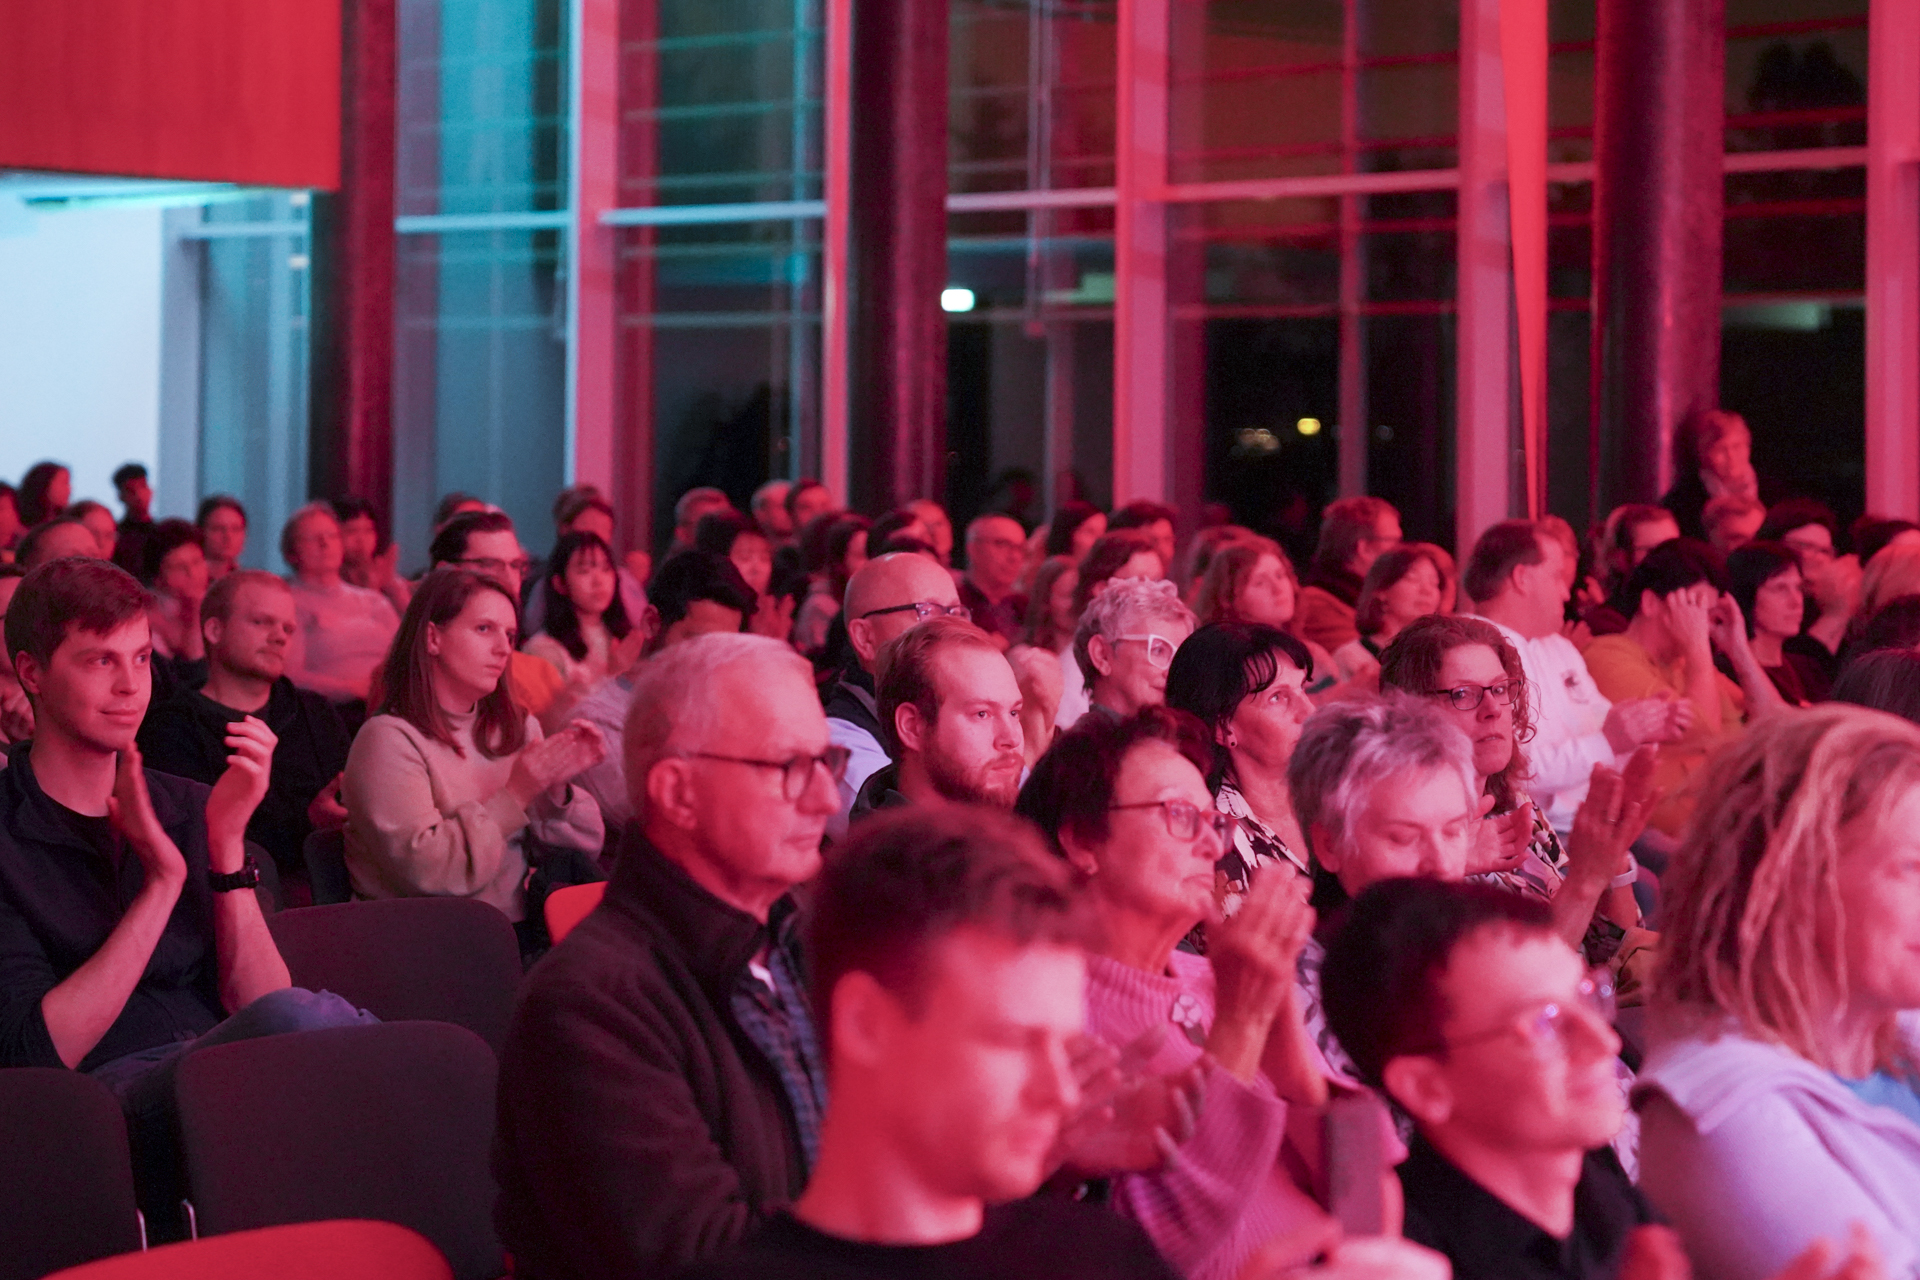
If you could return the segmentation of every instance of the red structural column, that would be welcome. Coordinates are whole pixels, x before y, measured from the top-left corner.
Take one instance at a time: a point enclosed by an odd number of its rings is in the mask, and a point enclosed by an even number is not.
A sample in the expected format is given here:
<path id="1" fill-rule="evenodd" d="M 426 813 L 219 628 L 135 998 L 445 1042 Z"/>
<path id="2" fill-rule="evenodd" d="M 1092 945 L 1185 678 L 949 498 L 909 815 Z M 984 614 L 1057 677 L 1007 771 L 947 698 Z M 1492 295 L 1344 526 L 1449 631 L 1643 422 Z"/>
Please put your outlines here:
<path id="1" fill-rule="evenodd" d="M 820 434 L 817 454 L 802 460 L 842 503 L 850 494 L 850 276 L 852 108 L 852 37 L 854 0 L 825 0 L 823 194 L 825 205 L 822 236 L 822 352 Z"/>
<path id="2" fill-rule="evenodd" d="M 573 481 L 610 489 L 615 475 L 615 363 L 617 312 L 615 296 L 615 231 L 600 220 L 618 204 L 620 0 L 573 0 L 570 90 L 572 135 L 569 174 L 573 224 L 568 235 L 569 418 L 571 425 Z"/>
<path id="3" fill-rule="evenodd" d="M 396 0 L 345 0 L 342 6 L 343 31 L 341 184 L 329 224 L 326 304 L 318 309 L 329 325 L 315 363 L 313 484 L 316 492 L 351 492 L 366 499 L 390 523 L 393 473 L 392 395 L 394 358 L 396 122 Z"/>
<path id="4" fill-rule="evenodd" d="M 1469 549 L 1486 528 L 1513 515 L 1512 485 L 1514 450 L 1513 278 L 1507 188 L 1507 115 L 1500 40 L 1501 0 L 1464 0 L 1461 6 L 1459 171 L 1456 295 L 1456 420 L 1457 424 L 1456 547 Z"/>
<path id="5" fill-rule="evenodd" d="M 1171 19 L 1169 0 L 1131 0 L 1119 7 L 1117 41 L 1114 400 L 1112 499 L 1116 506 L 1137 499 L 1165 500 L 1169 489 L 1167 426 L 1169 398 L 1166 188 L 1170 131 L 1169 79 Z"/>
<path id="6" fill-rule="evenodd" d="M 652 227 L 635 227 L 616 232 L 612 248 L 617 298 L 614 321 L 618 345 L 615 429 L 613 435 L 613 480 L 609 494 L 620 516 L 617 534 L 626 549 L 646 549 L 655 545 L 654 508 L 654 315 L 657 284 L 653 254 L 656 232 Z M 619 67 L 617 204 L 657 204 L 657 190 L 649 185 L 658 172 L 659 152 L 658 125 L 652 113 L 659 106 L 658 0 L 628 0 L 622 7 L 619 33 L 623 44 Z"/>
<path id="7" fill-rule="evenodd" d="M 857 0 L 852 9 L 851 113 L 848 281 L 851 505 L 879 512 L 914 497 L 943 495 L 945 475 L 946 320 L 938 302 L 946 277 L 946 230 L 949 9 L 944 0 Z"/>
<path id="8" fill-rule="evenodd" d="M 1725 45 L 1724 0 L 1599 0 L 1597 11 L 1594 252 L 1595 323 L 1593 353 L 1596 511 L 1624 501 L 1653 501 L 1670 484 L 1672 434 L 1689 411 L 1717 404 L 1721 307 Z"/>
<path id="9" fill-rule="evenodd" d="M 1920 518 L 1920 75 L 1920 4 L 1912 0 L 1874 0 L 1870 9 L 1866 311 L 1866 502 L 1870 512 L 1909 519 Z"/>

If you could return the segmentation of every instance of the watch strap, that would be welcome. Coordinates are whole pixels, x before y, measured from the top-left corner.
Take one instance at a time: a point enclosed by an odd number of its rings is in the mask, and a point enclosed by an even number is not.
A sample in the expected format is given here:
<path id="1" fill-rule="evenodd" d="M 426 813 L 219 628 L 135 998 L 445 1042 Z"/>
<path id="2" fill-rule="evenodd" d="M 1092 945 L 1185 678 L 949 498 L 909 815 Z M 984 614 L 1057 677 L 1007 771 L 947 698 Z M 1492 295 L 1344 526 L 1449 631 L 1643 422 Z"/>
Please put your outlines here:
<path id="1" fill-rule="evenodd" d="M 208 872 L 208 883 L 211 890 L 216 893 L 255 888 L 260 884 L 260 874 L 258 863 L 249 857 L 240 870 L 228 873 Z"/>

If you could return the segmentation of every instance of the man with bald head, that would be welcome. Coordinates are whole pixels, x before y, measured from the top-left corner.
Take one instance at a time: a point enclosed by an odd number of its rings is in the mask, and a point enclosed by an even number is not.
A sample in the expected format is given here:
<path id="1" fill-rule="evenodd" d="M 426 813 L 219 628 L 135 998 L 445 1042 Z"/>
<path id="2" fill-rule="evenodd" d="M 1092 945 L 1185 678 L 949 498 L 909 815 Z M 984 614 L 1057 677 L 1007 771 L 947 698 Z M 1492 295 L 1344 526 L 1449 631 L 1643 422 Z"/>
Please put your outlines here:
<path id="1" fill-rule="evenodd" d="M 840 788 L 840 803 L 828 830 L 836 841 L 842 838 L 860 786 L 873 774 L 891 764 L 878 717 L 875 680 L 879 651 L 890 641 L 926 619 L 942 616 L 967 617 L 951 574 L 932 557 L 917 552 L 899 552 L 873 558 L 848 581 L 843 612 L 853 658 L 825 694 L 825 711 L 832 741 L 850 752 L 848 767 Z"/>
<path id="2" fill-rule="evenodd" d="M 28 531 L 17 550 L 17 561 L 23 569 L 29 571 L 53 560 L 70 557 L 98 558 L 98 542 L 91 531 L 79 520 L 67 517 L 56 517 Z"/>
<path id="3" fill-rule="evenodd" d="M 495 1220 L 519 1275 L 536 1280 L 594 1280 L 661 1275 L 730 1246 L 803 1189 L 815 1156 L 827 1080 L 799 963 L 791 889 L 815 875 L 847 752 L 831 743 L 807 661 L 773 639 L 735 632 L 691 638 L 646 662 L 637 675 L 622 746 L 634 819 L 602 904 L 527 977 L 501 1057 L 494 1168 L 501 1192 Z"/>

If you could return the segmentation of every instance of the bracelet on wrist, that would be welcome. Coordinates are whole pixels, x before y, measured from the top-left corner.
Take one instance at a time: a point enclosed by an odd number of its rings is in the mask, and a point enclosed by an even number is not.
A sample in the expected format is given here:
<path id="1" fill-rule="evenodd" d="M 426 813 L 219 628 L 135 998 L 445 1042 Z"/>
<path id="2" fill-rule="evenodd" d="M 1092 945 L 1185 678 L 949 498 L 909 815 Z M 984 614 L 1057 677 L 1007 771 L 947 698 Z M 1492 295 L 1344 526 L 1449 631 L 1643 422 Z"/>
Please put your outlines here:
<path id="1" fill-rule="evenodd" d="M 1630 888 L 1637 880 L 1639 867 L 1631 851 L 1628 856 L 1626 870 L 1620 874 L 1613 877 L 1610 883 L 1613 889 Z"/>

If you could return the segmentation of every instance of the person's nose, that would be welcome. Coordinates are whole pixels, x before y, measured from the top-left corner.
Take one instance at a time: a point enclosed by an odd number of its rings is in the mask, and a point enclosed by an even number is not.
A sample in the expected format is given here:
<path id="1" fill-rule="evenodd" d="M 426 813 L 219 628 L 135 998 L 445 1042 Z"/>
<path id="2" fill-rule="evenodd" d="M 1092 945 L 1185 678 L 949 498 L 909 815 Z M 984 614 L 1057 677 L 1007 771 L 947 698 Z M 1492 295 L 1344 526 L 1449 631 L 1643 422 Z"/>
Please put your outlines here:
<path id="1" fill-rule="evenodd" d="M 816 764 L 809 770 L 808 783 L 795 803 L 800 812 L 812 815 L 830 815 L 838 811 L 840 801 L 839 790 L 830 770 L 822 764 Z"/>
<path id="2" fill-rule="evenodd" d="M 1499 719 L 1504 709 L 1500 702 L 1490 691 L 1484 691 L 1481 701 L 1475 712 L 1477 719 L 1482 722 L 1491 722 Z"/>
<path id="3" fill-rule="evenodd" d="M 995 738 L 995 749 L 999 751 L 1019 751 L 1024 749 L 1024 731 L 1018 716 L 1009 711 L 998 717 Z"/>

